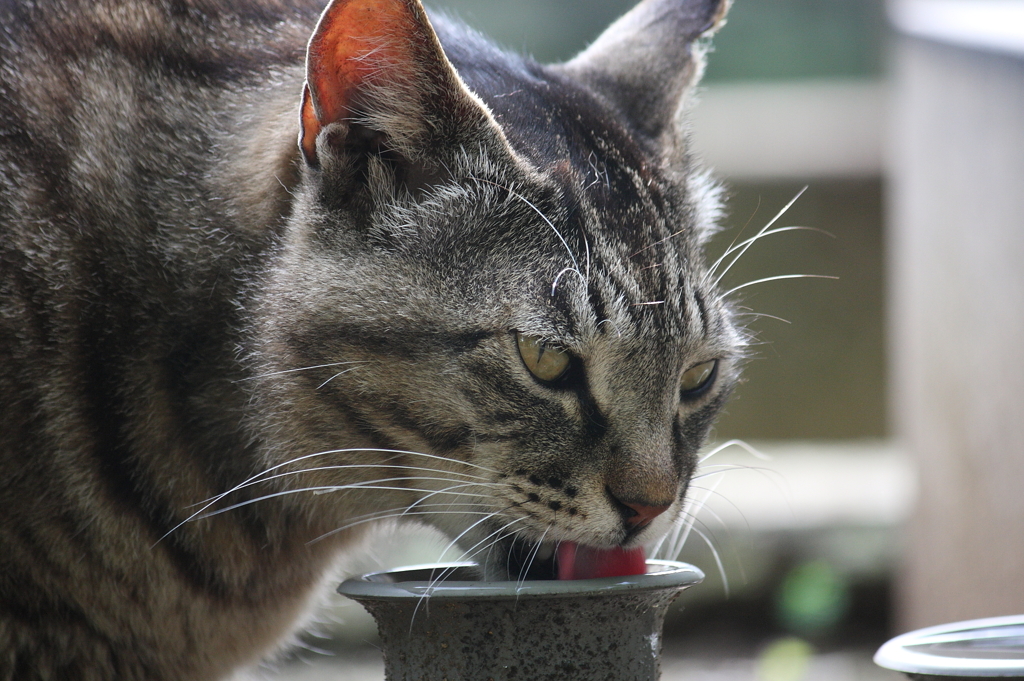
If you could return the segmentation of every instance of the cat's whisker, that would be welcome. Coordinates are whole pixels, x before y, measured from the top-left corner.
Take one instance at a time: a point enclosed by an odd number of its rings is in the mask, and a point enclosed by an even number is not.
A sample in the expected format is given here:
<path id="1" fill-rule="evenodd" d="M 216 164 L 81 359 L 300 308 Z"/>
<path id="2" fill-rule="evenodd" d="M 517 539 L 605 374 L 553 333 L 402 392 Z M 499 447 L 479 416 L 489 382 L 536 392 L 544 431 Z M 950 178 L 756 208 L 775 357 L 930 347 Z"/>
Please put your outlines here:
<path id="1" fill-rule="evenodd" d="M 495 547 L 501 542 L 504 537 L 501 533 L 513 524 L 526 518 L 520 518 L 509 522 L 502 527 L 488 535 L 461 554 L 459 560 L 470 560 L 475 561 L 478 556 L 486 551 L 489 556 Z M 495 514 L 504 513 L 514 506 L 510 505 Z"/>
<path id="2" fill-rule="evenodd" d="M 310 366 L 271 372 L 248 377 L 231 381 L 234 383 L 240 383 L 248 381 L 280 375 L 338 366 L 353 364 L 362 364 L 367 363 L 360 361 L 344 361 Z"/>
<path id="3" fill-rule="evenodd" d="M 702 538 L 707 545 L 711 552 L 716 564 L 722 579 L 724 592 L 726 598 L 730 598 L 730 592 L 729 581 L 719 552 L 709 537 L 703 532 L 691 523 L 690 527 L 692 531 Z"/>
<path id="4" fill-rule="evenodd" d="M 452 547 L 456 545 L 459 540 L 469 532 L 476 528 L 480 524 L 486 520 L 486 517 L 474 523 L 464 530 L 458 535 L 451 540 L 441 553 L 440 556 L 443 557 Z"/>
<path id="5" fill-rule="evenodd" d="M 482 550 L 478 548 L 493 537 L 499 535 L 495 542 L 500 540 L 500 535 L 510 527 L 527 518 L 524 516 L 517 519 L 513 519 L 500 528 L 486 536 L 461 554 L 460 559 L 454 562 L 460 562 L 464 559 L 470 559 Z M 436 577 L 431 580 L 413 612 L 412 620 L 414 621 L 420 606 L 431 594 L 436 584 L 442 580 L 451 572 L 453 568 L 446 568 Z M 469 531 L 481 523 L 504 512 L 508 508 L 495 511 L 477 522 L 459 534 L 440 555 L 443 557 L 446 551 Z M 487 546 L 493 545 L 493 541 Z"/>
<path id="6" fill-rule="evenodd" d="M 688 227 L 676 232 L 658 241 L 651 243 L 626 257 L 630 259 L 656 246 L 666 242 L 684 233 L 688 232 L 690 228 Z"/>
<path id="7" fill-rule="evenodd" d="M 713 275 L 715 270 L 721 263 L 726 258 L 731 254 L 740 249 L 744 250 L 760 239 L 777 234 L 793 231 L 810 231 L 820 233 L 835 239 L 833 234 L 823 229 L 807 226 L 801 226 L 791 225 L 759 232 L 755 235 L 741 242 L 732 244 L 715 262 L 710 269 L 709 275 Z M 720 277 L 716 282 L 716 285 L 721 279 Z"/>
<path id="8" fill-rule="evenodd" d="M 677 519 L 676 524 L 673 530 L 667 538 L 667 545 L 661 555 L 667 559 L 672 560 L 678 560 L 689 534 L 689 527 L 691 524 L 699 521 L 698 517 L 689 511 L 681 512 Z"/>
<path id="9" fill-rule="evenodd" d="M 521 517 L 511 520 L 501 527 L 486 536 L 468 549 L 462 552 L 459 560 L 472 560 L 478 555 L 484 551 L 490 551 L 504 539 L 513 535 L 507 534 L 506 530 L 514 525 L 527 519 L 526 515 Z M 495 516 L 508 510 L 511 506 L 504 508 L 501 512 L 496 512 Z M 507 571 L 510 571 L 510 565 L 506 564 Z"/>
<path id="10" fill-rule="evenodd" d="M 253 476 L 255 478 L 283 467 L 291 465 L 314 457 L 340 454 L 367 453 L 390 454 L 389 460 L 402 456 L 416 456 L 464 466 L 480 470 L 487 473 L 498 474 L 497 470 L 455 458 L 409 450 L 402 450 L 375 448 L 342 448 L 322 451 L 296 457 L 275 465 Z"/>
<path id="11" fill-rule="evenodd" d="M 505 190 L 512 196 L 518 199 L 524 203 L 540 216 L 543 221 L 548 225 L 558 238 L 567 252 L 569 256 L 573 266 L 570 271 L 575 272 L 582 280 L 585 287 L 589 281 L 580 271 L 578 261 L 567 241 L 551 220 L 535 205 L 526 198 L 511 188 L 482 178 L 473 178 L 480 182 L 487 183 Z"/>
<path id="12" fill-rule="evenodd" d="M 447 493 L 451 490 L 469 487 L 476 488 L 497 488 L 508 485 L 501 483 L 486 483 L 459 481 L 454 481 L 448 478 L 424 476 L 403 476 L 399 477 L 378 479 L 345 485 L 344 489 L 366 488 L 381 489 L 380 483 L 417 481 L 422 482 L 454 482 L 459 483 L 437 491 L 437 493 Z M 321 494 L 332 493 L 339 490 L 332 488 L 315 494 Z M 428 490 L 404 487 L 398 489 L 407 489 L 411 491 L 424 492 Z"/>
<path id="13" fill-rule="evenodd" d="M 588 163 L 595 176 L 595 180 L 588 185 L 585 189 L 589 189 L 590 187 L 600 183 L 603 181 L 606 187 L 610 187 L 610 178 L 606 168 L 602 170 L 598 164 L 598 160 L 595 153 L 592 150 L 588 156 Z"/>
<path id="14" fill-rule="evenodd" d="M 442 494 L 448 492 L 450 488 L 445 488 L 445 489 L 430 493 L 410 505 L 410 509 L 415 506 L 433 497 L 437 494 Z M 489 487 L 496 489 L 500 487 L 508 487 L 507 483 L 487 483 L 480 486 Z"/>
<path id="15" fill-rule="evenodd" d="M 708 514 L 730 534 L 729 525 L 721 515 L 705 503 L 694 511 L 693 522 L 699 522 L 706 526 L 699 514 Z M 749 523 L 738 505 L 725 495 L 715 489 L 703 488 L 697 488 L 707 492 L 708 499 L 713 496 L 724 501 L 740 514 L 748 532 L 751 531 Z"/>
<path id="16" fill-rule="evenodd" d="M 744 313 L 740 312 L 735 315 L 737 317 L 746 317 L 763 318 L 767 318 L 782 322 L 788 324 L 792 324 L 792 322 L 783 318 L 774 315 L 763 313 L 748 312 Z"/>
<path id="17" fill-rule="evenodd" d="M 458 494 L 463 497 L 493 499 L 493 495 L 462 492 L 441 491 L 402 486 L 390 486 L 375 484 L 382 481 L 374 481 L 370 483 L 360 483 L 344 485 L 327 485 L 283 490 L 234 504 L 224 508 L 209 512 L 200 512 L 190 517 L 189 521 L 205 519 L 263 501 L 290 495 L 306 493 L 334 493 L 342 491 L 373 489 L 387 491 Z M 467 483 L 449 488 L 479 486 L 479 483 Z M 406 480 L 405 478 L 395 478 L 396 482 Z"/>
<path id="18" fill-rule="evenodd" d="M 468 548 L 462 551 L 456 562 L 466 560 L 470 560 L 482 550 L 488 549 L 503 538 L 503 533 L 506 529 L 519 522 L 526 520 L 527 516 L 523 516 L 511 520 L 501 527 L 495 530 Z M 510 505 L 491 513 L 491 518 L 503 514 L 514 506 Z M 447 551 L 455 543 L 454 541 L 444 550 Z M 486 547 L 481 548 L 480 546 L 487 543 Z M 459 538 L 465 534 L 461 533 Z"/>
<path id="19" fill-rule="evenodd" d="M 752 240 L 748 239 L 736 256 L 715 280 L 713 286 L 717 288 L 722 279 L 757 239 L 771 228 L 789 209 L 803 194 L 808 188 L 808 186 L 804 186 L 758 233 Z M 715 274 L 722 261 L 735 249 L 731 248 L 708 270 L 707 277 L 709 278 Z"/>
<path id="20" fill-rule="evenodd" d="M 358 453 L 377 453 L 390 454 L 394 457 L 412 455 L 462 465 L 481 470 L 485 472 L 497 474 L 495 470 L 476 464 L 448 457 L 407 450 L 398 450 L 371 448 L 343 448 L 312 453 L 294 458 L 263 470 L 228 490 L 212 497 L 206 501 L 198 503 L 205 505 L 170 529 L 153 543 L 153 548 L 168 536 L 186 524 L 201 516 L 205 511 L 218 502 L 233 493 L 251 484 L 278 469 L 315 457 L 335 454 Z"/>
<path id="21" fill-rule="evenodd" d="M 561 272 L 559 274 L 553 282 L 551 289 L 551 295 L 553 298 L 557 290 L 558 280 L 563 273 L 567 272 L 572 273 L 577 275 L 585 288 L 587 285 L 587 278 L 575 267 L 567 267 Z"/>
<path id="22" fill-rule="evenodd" d="M 429 600 L 438 584 L 445 579 L 448 575 L 453 573 L 457 567 L 453 565 L 441 568 L 440 570 L 435 569 L 431 571 L 430 578 L 426 587 L 417 602 L 410 619 L 409 633 L 412 634 L 414 624 L 420 608 L 424 606 L 429 609 Z M 492 518 L 497 512 L 491 514 Z"/>
<path id="23" fill-rule="evenodd" d="M 308 541 L 306 545 L 312 545 L 345 531 L 366 523 L 379 522 L 413 516 L 444 515 L 448 514 L 455 515 L 479 515 L 486 512 L 470 510 L 466 511 L 422 511 L 408 514 L 403 511 L 395 510 L 387 513 L 383 512 L 356 516 L 357 520 L 349 522 Z"/>
<path id="24" fill-rule="evenodd" d="M 552 230 L 563 244 L 573 264 L 574 271 L 584 279 L 585 284 L 586 280 L 580 272 L 578 262 L 569 245 L 565 238 L 549 218 L 543 214 L 543 212 L 527 199 L 510 188 L 506 188 L 510 193 L 521 200 L 538 214 Z"/>
<path id="25" fill-rule="evenodd" d="M 720 484 L 720 477 L 711 490 L 698 500 L 693 496 L 688 496 L 680 512 L 679 516 L 674 523 L 675 527 L 660 540 L 652 551 L 652 554 L 657 554 L 668 536 L 672 536 L 669 545 L 670 549 L 667 558 L 673 560 L 678 556 L 688 537 L 689 533 L 697 514 L 704 505 L 714 489 Z"/>
<path id="26" fill-rule="evenodd" d="M 773 469 L 739 464 L 720 464 L 704 465 L 711 457 L 730 447 L 739 447 L 756 458 L 765 461 L 771 461 L 772 457 L 740 439 L 732 439 L 717 446 L 699 460 L 698 472 L 692 477 L 691 481 L 703 480 L 717 478 L 714 484 L 707 492 L 699 506 L 692 511 L 695 517 L 698 512 L 703 509 L 708 498 L 713 494 L 718 495 L 739 512 L 739 507 L 729 498 L 717 493 L 717 488 L 721 481 L 724 474 L 731 471 L 755 471 L 767 476 L 777 484 L 779 483 L 769 474 L 776 473 Z M 746 521 L 745 516 L 740 512 L 741 517 Z M 694 485 L 693 489 L 700 489 Z M 688 509 L 684 508 L 684 513 Z"/>
<path id="27" fill-rule="evenodd" d="M 463 465 L 490 473 L 497 473 L 497 471 L 478 465 L 452 458 L 408 450 L 400 450 L 369 448 L 343 448 L 321 451 L 293 458 L 270 467 L 251 477 L 225 494 L 229 493 L 242 487 L 265 475 L 281 468 L 295 464 L 315 457 L 342 454 L 364 453 L 389 454 L 393 455 L 385 461 L 389 461 L 400 456 L 419 456 L 441 461 Z"/>
<path id="28" fill-rule="evenodd" d="M 520 518 L 505 523 L 502 527 L 492 532 L 462 552 L 459 557 L 455 562 L 470 561 L 476 561 L 477 557 L 485 551 L 489 552 L 502 541 L 505 537 L 504 531 L 513 525 L 526 518 Z M 493 515 L 499 515 L 498 512 Z"/>
<path id="29" fill-rule="evenodd" d="M 700 513 L 709 514 L 731 535 L 730 526 L 720 515 L 707 505 L 707 501 L 713 496 L 720 498 L 737 512 L 745 525 L 748 535 L 752 532 L 748 519 L 737 504 L 728 496 L 717 491 L 726 473 L 734 471 L 755 471 L 767 477 L 785 496 L 785 491 L 780 485 L 780 474 L 773 469 L 760 467 L 734 464 L 722 464 L 711 466 L 703 466 L 700 473 L 693 476 L 692 481 L 706 480 L 717 478 L 711 488 L 703 488 L 693 484 L 690 489 L 706 491 L 698 503 L 692 505 L 688 504 L 681 512 L 674 530 L 669 533 L 672 537 L 669 543 L 670 549 L 666 556 L 670 559 L 674 559 L 682 552 L 691 531 L 697 531 L 692 525 L 699 522 L 706 527 L 699 517 Z M 750 448 L 748 451 L 766 459 L 767 455 Z M 712 549 L 709 538 L 704 533 L 699 533 Z M 745 578 L 742 563 L 739 563 L 740 574 Z"/>
<path id="30" fill-rule="evenodd" d="M 740 290 L 757 284 L 779 280 L 803 278 L 811 278 L 836 280 L 840 277 L 828 275 L 806 274 L 791 274 L 787 275 L 777 275 L 754 280 L 732 288 L 724 293 L 722 297 L 727 297 Z"/>
<path id="31" fill-rule="evenodd" d="M 674 519 L 670 527 L 654 544 L 649 547 L 648 551 L 651 557 L 661 557 L 671 560 L 675 558 L 671 548 L 682 529 L 691 516 L 688 510 L 692 504 L 692 499 L 688 497 Z"/>
<path id="32" fill-rule="evenodd" d="M 453 476 L 460 476 L 468 479 L 461 479 L 441 477 L 427 477 L 405 476 L 392 478 L 388 480 L 445 480 L 496 487 L 508 484 L 492 482 L 487 478 L 470 474 L 431 468 L 399 465 L 361 464 L 348 464 L 344 465 L 335 465 L 306 468 L 279 473 L 244 484 L 238 489 L 268 482 L 272 480 L 293 476 L 311 473 L 336 470 L 377 469 L 393 469 L 414 472 L 423 472 L 436 473 Z"/>
<path id="33" fill-rule="evenodd" d="M 526 580 L 526 577 L 529 573 L 547 534 L 550 530 L 553 524 L 549 524 L 530 552 L 529 556 L 520 569 L 519 578 L 517 581 L 517 590 L 521 589 Z"/>
<path id="34" fill-rule="evenodd" d="M 676 560 L 679 554 L 677 548 L 681 546 L 679 539 L 689 523 L 695 522 L 696 517 L 691 510 L 694 502 L 688 498 L 686 503 L 673 521 L 671 528 L 650 550 L 652 556 L 660 556 L 669 560 Z"/>
<path id="35" fill-rule="evenodd" d="M 418 456 L 465 466 L 477 469 L 492 474 L 499 474 L 499 472 L 495 469 L 451 457 L 447 457 L 434 454 L 413 451 L 405 452 L 394 450 L 399 453 Z M 372 450 L 375 451 L 392 451 L 390 450 Z"/>
<path id="36" fill-rule="evenodd" d="M 729 246 L 729 250 L 736 244 L 740 237 L 747 229 L 757 215 L 760 209 L 762 201 L 762 197 L 759 193 L 757 197 L 757 202 L 753 211 L 750 216 L 734 237 Z M 724 253 L 709 270 L 709 275 L 713 274 L 717 267 L 725 256 Z"/>
<path id="37" fill-rule="evenodd" d="M 700 537 L 712 551 L 728 598 L 729 592 L 728 579 L 724 569 L 724 563 L 721 559 L 721 555 L 716 546 L 709 528 L 698 516 L 687 516 L 680 519 L 685 522 L 687 540 L 691 532 Z M 669 559 L 678 560 L 685 546 L 685 541 L 680 541 L 677 535 L 669 551 L 666 555 Z M 745 573 L 740 565 L 741 576 L 745 579 Z M 697 525 L 702 526 L 704 530 L 699 529 Z M 721 518 L 715 518 L 721 522 Z"/>
<path id="38" fill-rule="evenodd" d="M 571 267 L 566 267 L 557 274 L 553 281 L 551 288 L 550 295 L 554 297 L 560 280 L 563 275 L 568 272 L 572 272 L 578 275 L 580 274 L 577 270 Z"/>
<path id="39" fill-rule="evenodd" d="M 591 262 L 591 252 L 588 238 L 585 231 L 580 233 L 584 241 L 586 260 L 584 283 L 585 287 L 590 280 Z"/>
<path id="40" fill-rule="evenodd" d="M 289 187 L 286 184 L 280 177 L 278 173 L 274 173 L 273 177 L 284 190 L 288 194 L 293 197 L 297 194 Z"/>
<path id="41" fill-rule="evenodd" d="M 691 500 L 687 498 L 670 527 L 654 544 L 649 547 L 648 552 L 651 557 L 657 557 L 661 555 L 666 559 L 674 559 L 670 551 L 663 554 L 659 554 L 668 541 L 668 546 L 672 546 L 674 540 L 668 539 L 677 535 L 687 513 Z"/>
<path id="42" fill-rule="evenodd" d="M 660 552 L 664 546 L 668 546 L 667 558 L 674 559 L 681 553 L 692 533 L 697 534 L 706 544 L 711 551 L 723 581 L 723 587 L 728 598 L 730 588 L 722 559 L 709 530 L 703 532 L 696 524 L 707 527 L 699 518 L 700 514 L 709 514 L 728 531 L 729 526 L 721 516 L 706 504 L 712 495 L 720 497 L 739 512 L 739 507 L 730 499 L 717 491 L 725 473 L 737 470 L 754 470 L 768 476 L 776 471 L 759 467 L 731 464 L 722 464 L 709 466 L 701 466 L 700 472 L 693 476 L 692 481 L 716 479 L 710 487 L 702 488 L 692 484 L 691 489 L 705 491 L 699 498 L 691 497 L 681 511 L 674 524 L 674 528 L 663 537 L 653 549 L 652 554 Z M 769 456 L 759 451 L 742 440 L 731 440 L 716 447 L 701 459 L 702 464 L 712 456 L 729 447 L 739 446 L 755 457 L 766 460 L 771 460 Z M 746 524 L 746 518 L 740 510 L 740 514 Z M 750 532 L 749 522 L 746 527 Z M 741 576 L 743 572 L 740 564 Z"/>
<path id="43" fill-rule="evenodd" d="M 336 373 L 322 383 L 316 388 L 317 390 L 322 389 L 326 385 L 335 379 L 353 370 L 360 368 L 360 366 L 354 366 Z"/>
<path id="44" fill-rule="evenodd" d="M 276 474 L 250 483 L 250 485 L 259 484 L 278 478 L 316 472 L 337 470 L 376 469 L 391 469 L 403 471 L 426 473 L 436 473 L 443 477 L 430 477 L 400 476 L 389 479 L 394 480 L 448 480 L 456 482 L 486 486 L 497 486 L 507 484 L 493 482 L 488 478 L 471 474 L 426 467 L 389 464 L 346 464 L 340 465 L 319 466 L 288 471 Z M 459 476 L 458 478 L 444 476 Z"/>
<path id="45" fill-rule="evenodd" d="M 752 471 L 767 475 L 775 474 L 777 477 L 779 472 L 771 468 L 738 463 L 734 464 L 726 463 L 721 464 L 714 464 L 706 466 L 701 466 L 698 473 L 693 476 L 692 480 L 698 480 L 703 478 L 712 476 L 718 473 L 730 471 Z"/>
<path id="46" fill-rule="evenodd" d="M 699 459 L 698 464 L 702 464 L 717 454 L 730 447 L 736 446 L 741 448 L 756 458 L 767 461 L 771 460 L 771 457 L 757 449 L 742 439 L 731 439 L 721 444 L 716 446 L 709 452 Z"/>
<path id="47" fill-rule="evenodd" d="M 709 498 L 715 493 L 723 478 L 719 476 L 710 488 L 706 488 L 705 494 L 698 499 L 692 496 L 682 511 L 690 520 L 684 524 L 682 531 L 673 539 L 671 555 L 673 559 L 679 554 L 686 543 L 700 512 L 705 506 Z"/>
<path id="48" fill-rule="evenodd" d="M 733 471 L 754 471 L 766 474 L 774 472 L 770 469 L 737 464 L 733 465 L 727 464 L 722 464 L 715 466 L 709 466 L 701 469 L 701 471 L 693 476 L 692 481 L 701 481 L 713 479 L 717 476 Z"/>
<path id="49" fill-rule="evenodd" d="M 331 470 L 392 468 L 402 470 L 443 473 L 453 475 L 459 475 L 470 478 L 474 478 L 477 480 L 462 480 L 444 477 L 404 476 L 366 481 L 361 481 L 360 484 L 368 484 L 373 482 L 415 480 L 440 480 L 495 488 L 508 485 L 506 483 L 490 482 L 486 478 L 455 472 L 429 468 L 400 466 L 396 465 L 353 464 L 349 465 L 326 466 L 307 468 L 279 473 L 256 480 L 241 484 L 231 491 L 236 492 L 247 487 L 265 483 L 274 480 L 302 474 Z M 201 505 L 209 505 L 223 499 L 227 494 L 223 494 L 188 507 L 191 508 Z"/>
<path id="50" fill-rule="evenodd" d="M 656 558 L 659 554 L 659 552 L 667 540 L 675 531 L 675 524 L 673 524 L 672 528 L 665 532 L 650 548 L 648 552 L 650 556 Z M 681 516 L 684 511 L 680 511 Z"/>
<path id="51" fill-rule="evenodd" d="M 473 510 L 479 504 L 466 502 L 461 504 L 429 504 L 421 508 L 428 508 L 434 506 L 450 507 L 455 506 L 468 506 L 471 510 L 419 510 L 411 513 L 410 508 L 401 509 L 396 508 L 353 517 L 350 522 L 329 531 L 311 540 L 307 544 L 311 545 L 362 524 L 393 519 L 400 519 L 412 516 L 423 515 L 456 515 L 460 516 L 475 515 L 493 515 L 493 512 Z"/>
<path id="52" fill-rule="evenodd" d="M 610 319 L 604 319 L 596 324 L 595 329 L 600 327 L 603 324 L 607 323 L 612 325 L 615 330 L 617 337 L 622 338 L 622 332 L 614 322 Z"/>
<path id="53" fill-rule="evenodd" d="M 440 501 L 428 504 L 426 502 L 433 499 L 436 495 L 435 493 L 429 493 L 418 499 L 411 504 L 406 508 L 406 512 L 412 513 L 417 509 L 437 506 L 451 508 L 458 506 L 466 505 L 468 502 L 460 502 L 456 501 L 457 497 L 449 502 L 444 502 Z M 449 491 L 449 488 L 444 488 L 436 493 L 443 494 Z M 497 489 L 500 485 L 484 485 Z M 469 505 L 478 505 L 474 502 L 469 502 Z"/>

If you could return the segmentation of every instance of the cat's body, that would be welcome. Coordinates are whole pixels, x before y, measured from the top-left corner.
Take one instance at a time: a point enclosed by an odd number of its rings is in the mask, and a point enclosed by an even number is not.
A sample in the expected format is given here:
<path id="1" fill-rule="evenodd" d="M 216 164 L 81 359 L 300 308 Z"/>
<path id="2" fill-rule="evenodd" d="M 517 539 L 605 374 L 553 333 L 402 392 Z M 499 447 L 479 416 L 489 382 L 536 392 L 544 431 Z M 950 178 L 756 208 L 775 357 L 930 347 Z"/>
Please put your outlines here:
<path id="1" fill-rule="evenodd" d="M 320 2 L 20 2 L 0 1 L 0 640 L 0 679 L 214 679 L 261 659 L 308 609 L 337 554 L 371 519 L 403 513 L 448 531 L 493 579 L 520 575 L 536 542 L 569 541 L 603 547 L 636 545 L 656 539 L 678 515 L 699 445 L 734 379 L 743 341 L 702 260 L 701 240 L 715 226 L 715 190 L 691 169 L 675 113 L 701 68 L 691 43 L 721 20 L 723 2 L 650 2 L 573 63 L 552 69 L 503 54 L 463 28 L 437 23 L 454 75 L 415 1 L 338 0 L 316 27 Z M 570 353 L 566 372 L 549 380 L 520 356 L 524 337 Z"/>

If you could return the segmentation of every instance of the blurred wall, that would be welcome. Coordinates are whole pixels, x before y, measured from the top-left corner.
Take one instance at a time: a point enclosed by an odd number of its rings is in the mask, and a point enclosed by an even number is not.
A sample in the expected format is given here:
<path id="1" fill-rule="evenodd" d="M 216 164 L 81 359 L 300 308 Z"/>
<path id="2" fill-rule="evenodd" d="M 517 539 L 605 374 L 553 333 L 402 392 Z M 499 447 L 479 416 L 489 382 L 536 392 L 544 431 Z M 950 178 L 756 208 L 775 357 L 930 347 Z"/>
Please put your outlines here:
<path id="1" fill-rule="evenodd" d="M 1024 613 L 1024 346 L 1024 3 L 927 2 L 894 2 L 892 14 L 904 32 L 894 53 L 895 114 L 889 166 L 894 389 L 893 412 L 898 435 L 918 464 L 921 480 L 919 501 L 908 529 L 900 586 L 901 626 L 908 629 L 963 619 Z"/>
<path id="2" fill-rule="evenodd" d="M 712 259 L 734 242 L 753 235 L 806 186 L 806 191 L 778 224 L 811 227 L 820 231 L 797 231 L 771 236 L 755 244 L 722 280 L 726 289 L 776 275 L 821 274 L 837 279 L 788 279 L 758 284 L 737 291 L 736 298 L 749 314 L 745 320 L 758 335 L 753 357 L 744 370 L 744 379 L 716 427 L 719 440 L 735 437 L 753 440 L 826 440 L 880 437 L 886 433 L 882 233 L 882 183 L 876 176 L 856 178 L 729 180 L 731 195 L 726 229 L 709 245 Z"/>

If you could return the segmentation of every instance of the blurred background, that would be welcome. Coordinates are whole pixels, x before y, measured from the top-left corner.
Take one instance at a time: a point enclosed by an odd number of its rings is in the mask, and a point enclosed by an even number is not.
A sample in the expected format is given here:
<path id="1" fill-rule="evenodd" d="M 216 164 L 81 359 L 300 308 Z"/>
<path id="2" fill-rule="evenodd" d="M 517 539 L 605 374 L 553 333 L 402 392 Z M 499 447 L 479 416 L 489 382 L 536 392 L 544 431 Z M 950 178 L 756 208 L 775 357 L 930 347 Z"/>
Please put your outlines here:
<path id="1" fill-rule="evenodd" d="M 723 284 L 727 289 L 777 275 L 816 274 L 836 279 L 782 279 L 744 287 L 739 294 L 761 345 L 707 450 L 740 437 L 759 453 L 732 445 L 708 460 L 694 492 L 701 518 L 679 557 L 702 568 L 709 578 L 682 596 L 666 624 L 664 679 L 793 681 L 903 678 L 871 664 L 873 650 L 896 633 L 943 622 L 1024 612 L 1024 406 L 1024 0 L 737 0 L 712 52 L 697 106 L 691 114 L 694 149 L 729 187 L 726 226 L 708 250 L 713 261 L 734 242 L 752 235 L 803 191 L 777 224 L 811 227 L 758 240 L 731 269 Z M 569 59 L 633 4 L 631 0 L 435 0 L 428 5 L 459 17 L 505 46 L 548 62 Z M 379 679 L 382 675 L 372 622 L 359 606 L 338 599 L 319 637 L 278 671 L 285 678 Z M 414 528 L 380 534 L 373 558 L 346 566 L 350 573 L 437 559 L 446 542 Z M 332 669 L 332 653 L 360 663 Z"/>

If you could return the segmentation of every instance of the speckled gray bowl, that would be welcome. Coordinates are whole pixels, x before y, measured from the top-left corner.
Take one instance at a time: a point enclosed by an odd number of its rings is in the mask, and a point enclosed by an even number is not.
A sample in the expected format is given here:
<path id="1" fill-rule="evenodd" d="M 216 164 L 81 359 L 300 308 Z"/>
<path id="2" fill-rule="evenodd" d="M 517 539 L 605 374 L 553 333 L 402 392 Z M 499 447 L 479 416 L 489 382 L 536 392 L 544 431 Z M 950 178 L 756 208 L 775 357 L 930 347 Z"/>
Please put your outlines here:
<path id="1" fill-rule="evenodd" d="M 569 581 L 484 582 L 477 580 L 470 562 L 405 567 L 346 580 L 337 590 L 362 604 L 375 617 L 381 634 L 387 681 L 656 681 L 660 676 L 661 631 L 667 608 L 683 589 L 700 582 L 705 577 L 699 569 L 684 563 L 648 559 L 646 575 Z"/>

